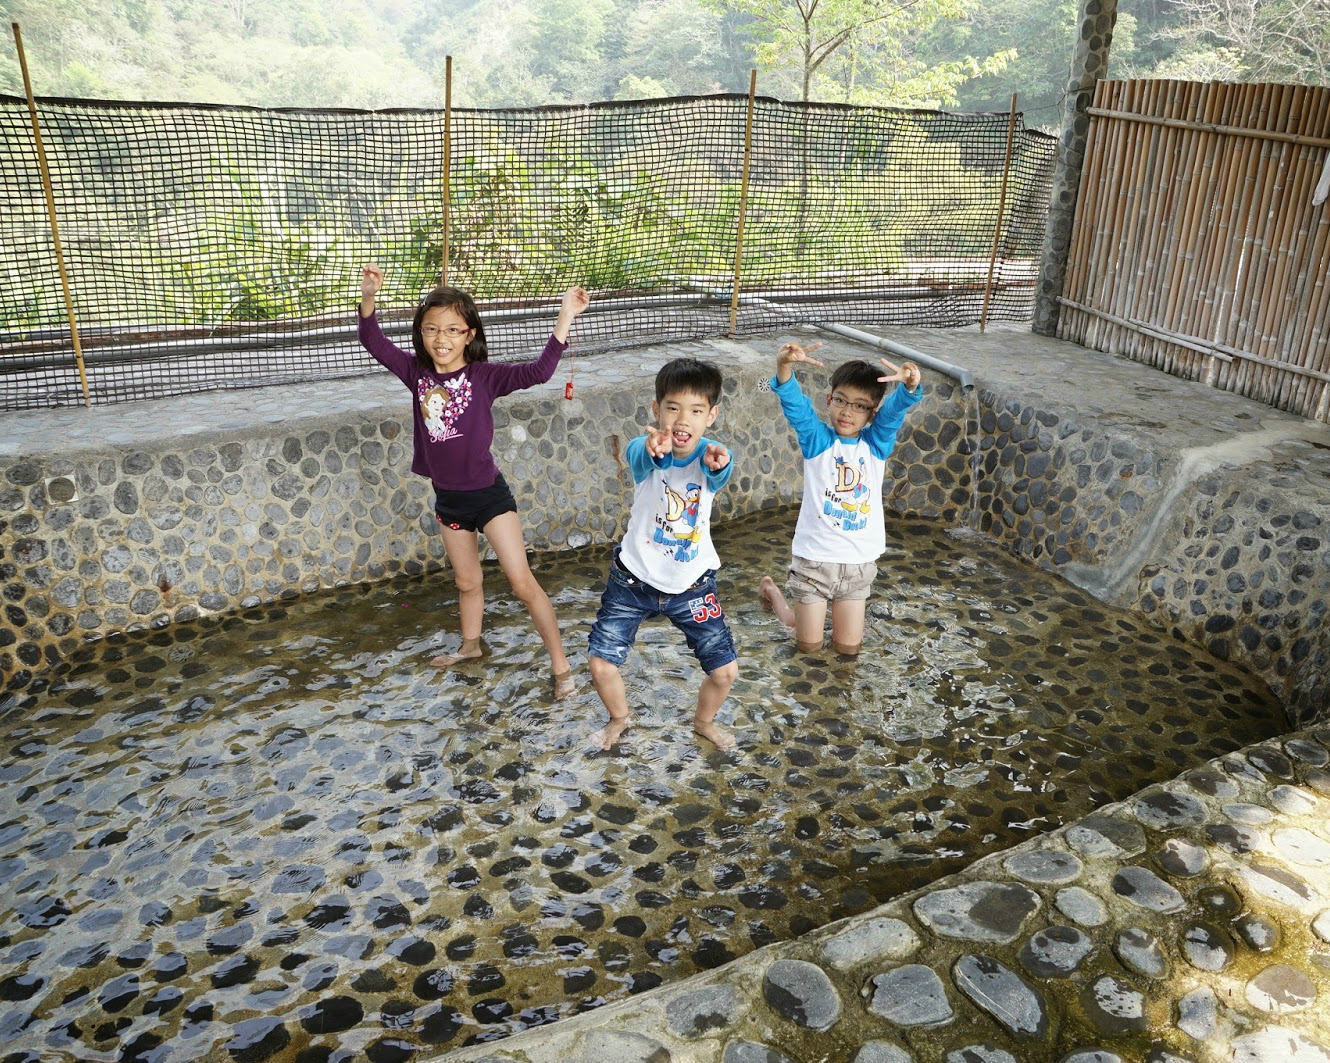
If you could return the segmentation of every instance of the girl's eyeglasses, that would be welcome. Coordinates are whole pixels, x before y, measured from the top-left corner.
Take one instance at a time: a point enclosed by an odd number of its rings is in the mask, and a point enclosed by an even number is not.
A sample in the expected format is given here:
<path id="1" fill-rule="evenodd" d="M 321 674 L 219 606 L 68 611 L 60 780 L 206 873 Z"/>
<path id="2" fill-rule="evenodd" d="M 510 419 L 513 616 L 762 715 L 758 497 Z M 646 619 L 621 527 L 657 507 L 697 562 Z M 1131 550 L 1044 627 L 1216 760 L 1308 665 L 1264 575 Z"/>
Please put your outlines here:
<path id="1" fill-rule="evenodd" d="M 450 338 L 456 338 L 471 331 L 469 328 L 462 328 L 454 326 L 450 326 L 443 328 L 432 325 L 425 325 L 421 327 L 422 335 L 426 337 L 434 337 L 441 334 Z"/>
<path id="2" fill-rule="evenodd" d="M 861 415 L 871 413 L 874 407 L 857 402 L 850 401 L 840 396 L 832 395 L 829 400 L 832 407 L 839 410 L 847 407 L 854 412 Z"/>

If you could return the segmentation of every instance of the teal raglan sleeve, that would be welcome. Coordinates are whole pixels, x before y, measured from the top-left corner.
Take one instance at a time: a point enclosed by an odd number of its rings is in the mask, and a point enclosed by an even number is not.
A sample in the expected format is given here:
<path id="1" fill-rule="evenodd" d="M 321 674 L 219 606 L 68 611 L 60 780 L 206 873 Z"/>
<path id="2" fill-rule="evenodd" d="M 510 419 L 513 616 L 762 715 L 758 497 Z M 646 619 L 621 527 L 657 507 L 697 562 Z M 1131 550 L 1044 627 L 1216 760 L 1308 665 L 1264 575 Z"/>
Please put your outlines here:
<path id="1" fill-rule="evenodd" d="M 835 440 L 835 432 L 818 417 L 811 403 L 804 394 L 796 378 L 792 375 L 784 384 L 780 384 L 774 375 L 771 380 L 771 389 L 778 398 L 787 421 L 796 434 L 802 455 L 807 460 L 830 448 Z"/>
<path id="2" fill-rule="evenodd" d="M 667 455 L 658 459 L 653 457 L 647 452 L 645 444 L 647 436 L 641 435 L 630 441 L 625 448 L 625 455 L 633 476 L 635 484 L 640 484 L 650 475 L 653 470 L 662 470 L 669 467 L 673 457 Z"/>
<path id="3" fill-rule="evenodd" d="M 920 401 L 923 395 L 922 383 L 913 393 L 899 384 L 882 404 L 871 423 L 863 430 L 862 437 L 876 458 L 885 459 L 894 448 L 897 434 L 909 409 Z"/>
<path id="4" fill-rule="evenodd" d="M 730 461 L 721 470 L 713 471 L 702 462 L 702 467 L 709 486 L 713 493 L 718 493 L 728 482 L 731 477 L 736 461 L 736 456 L 734 450 L 726 444 L 719 445 L 725 445 L 730 454 Z M 720 441 L 714 440 L 704 437 L 702 441 L 703 453 L 706 446 Z"/>

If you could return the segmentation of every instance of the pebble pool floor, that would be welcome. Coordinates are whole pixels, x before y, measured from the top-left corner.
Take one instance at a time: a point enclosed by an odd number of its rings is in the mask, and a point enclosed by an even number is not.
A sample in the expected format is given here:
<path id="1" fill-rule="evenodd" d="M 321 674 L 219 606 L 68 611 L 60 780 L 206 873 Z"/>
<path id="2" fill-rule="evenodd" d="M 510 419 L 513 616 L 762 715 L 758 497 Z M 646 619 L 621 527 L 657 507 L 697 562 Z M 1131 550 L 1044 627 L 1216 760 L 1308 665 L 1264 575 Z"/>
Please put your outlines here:
<path id="1" fill-rule="evenodd" d="M 496 568 L 488 576 L 487 659 L 448 674 L 425 667 L 429 655 L 457 640 L 455 596 L 446 575 L 345 589 L 168 630 L 108 640 L 84 652 L 48 691 L 11 705 L 0 721 L 0 1060 L 67 1060 L 403 1060 L 498 1037 L 639 992 L 862 910 L 1211 758 L 1282 731 L 1281 709 L 1261 683 L 969 535 L 926 524 L 891 520 L 862 658 L 796 654 L 780 623 L 760 608 L 754 588 L 763 572 L 782 580 L 796 511 L 783 508 L 717 524 L 721 596 L 741 650 L 741 676 L 719 720 L 737 733 L 738 748 L 723 754 L 689 729 L 698 671 L 668 623 L 647 623 L 624 673 L 636 723 L 609 754 L 585 741 L 604 718 L 585 671 L 585 641 L 603 584 L 609 547 L 538 556 L 533 562 L 558 611 L 582 688 L 569 702 L 551 702 L 547 658 Z"/>

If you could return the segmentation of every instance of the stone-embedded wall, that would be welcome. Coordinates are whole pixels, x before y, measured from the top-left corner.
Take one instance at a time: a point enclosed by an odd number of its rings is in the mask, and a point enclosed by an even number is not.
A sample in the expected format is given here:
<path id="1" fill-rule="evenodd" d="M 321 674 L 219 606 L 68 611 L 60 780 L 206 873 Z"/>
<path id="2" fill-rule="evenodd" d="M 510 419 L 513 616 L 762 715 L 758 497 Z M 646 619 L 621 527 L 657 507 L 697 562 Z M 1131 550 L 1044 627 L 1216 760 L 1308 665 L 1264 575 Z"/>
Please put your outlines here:
<path id="1" fill-rule="evenodd" d="M 5 623 L 0 629 L 0 689 L 18 689 L 87 639 L 138 626 L 168 624 L 327 587 L 436 570 L 444 563 L 428 482 L 412 473 L 408 398 L 380 391 L 352 414 L 288 419 L 274 426 L 167 436 L 149 444 L 92 448 L 19 458 L 0 466 L 0 582 L 5 598 Z M 496 407 L 495 453 L 517 497 L 530 547 L 565 548 L 615 539 L 625 527 L 631 479 L 622 457 L 623 445 L 648 422 L 653 376 L 664 356 L 629 373 L 610 367 L 581 372 L 574 401 L 564 401 L 561 388 L 525 393 Z M 769 366 L 753 357 L 750 365 L 729 365 L 716 432 L 742 455 L 735 476 L 717 503 L 718 519 L 796 497 L 801 470 L 773 400 L 761 387 Z M 96 409 L 91 416 L 132 420 L 166 415 L 163 403 Z M 319 408 L 314 396 L 285 388 L 290 410 Z M 714 346 L 694 352 L 715 357 Z"/>
<path id="2" fill-rule="evenodd" d="M 1288 429 L 1257 427 L 1248 434 L 1181 450 L 1164 445 L 1146 424 L 1107 425 L 1063 409 L 1046 409 L 980 387 L 977 404 L 946 382 L 939 382 L 924 418 L 908 421 L 889 470 L 896 510 L 970 524 L 1041 567 L 1056 571 L 1115 605 L 1152 616 L 1162 626 L 1220 658 L 1236 661 L 1263 678 L 1284 701 L 1296 725 L 1330 717 L 1330 462 L 1323 445 L 1295 418 L 1281 419 Z M 967 510 L 971 479 L 966 462 L 977 463 L 979 491 L 974 510 Z"/>
<path id="3" fill-rule="evenodd" d="M 948 379 L 926 372 L 927 399 L 907 419 L 888 469 L 887 505 L 899 514 L 973 526 L 1040 566 L 1060 572 L 1113 604 L 1154 615 L 1164 627 L 1254 670 L 1282 696 L 1295 723 L 1326 717 L 1330 673 L 1330 537 L 1330 461 L 1298 419 L 1272 413 L 1276 427 L 1242 427 L 1252 405 L 1228 396 L 1222 442 L 1188 447 L 1165 434 L 1169 404 L 1198 401 L 1171 391 L 1194 386 L 1124 363 L 1105 372 L 1148 375 L 1165 398 L 1134 402 L 1130 418 L 1078 414 L 1069 396 L 1014 399 L 1009 381 L 964 394 Z M 429 486 L 410 472 L 410 432 L 405 395 L 381 385 L 332 415 L 259 418 L 250 428 L 158 433 L 156 441 L 79 447 L 0 462 L 0 582 L 6 620 L 0 628 L 0 683 L 16 689 L 87 638 L 138 625 L 167 623 L 324 587 L 439 569 L 443 561 Z M 554 386 L 512 397 L 496 407 L 495 452 L 517 496 L 530 546 L 561 549 L 614 539 L 622 532 L 631 488 L 622 448 L 647 422 L 655 369 L 683 352 L 717 360 L 727 377 L 715 433 L 740 455 L 734 479 L 717 501 L 717 520 L 800 498 L 801 471 L 796 444 L 767 388 L 773 344 L 760 340 L 747 344 L 716 341 L 582 361 L 573 402 Z M 329 400 L 312 387 L 282 390 L 282 410 L 323 409 Z M 148 403 L 93 411 L 118 422 L 161 417 L 162 404 Z M 839 340 L 826 343 L 825 361 L 865 356 L 864 348 Z M 233 395 L 208 400 L 223 411 L 239 401 Z"/>

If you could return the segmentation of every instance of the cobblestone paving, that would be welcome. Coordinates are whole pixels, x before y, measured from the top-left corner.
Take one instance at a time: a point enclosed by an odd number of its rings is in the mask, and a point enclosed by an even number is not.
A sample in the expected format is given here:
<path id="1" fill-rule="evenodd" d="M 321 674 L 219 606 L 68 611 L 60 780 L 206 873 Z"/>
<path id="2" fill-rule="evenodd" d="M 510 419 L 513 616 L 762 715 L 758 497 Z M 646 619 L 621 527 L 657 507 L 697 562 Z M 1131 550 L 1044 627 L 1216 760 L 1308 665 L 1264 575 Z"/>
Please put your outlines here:
<path id="1" fill-rule="evenodd" d="M 738 751 L 722 755 L 687 728 L 696 667 L 669 625 L 649 625 L 624 674 L 641 716 L 614 754 L 594 753 L 584 741 L 603 713 L 587 687 L 573 704 L 553 706 L 529 625 L 494 573 L 488 661 L 451 674 L 432 674 L 422 661 L 455 638 L 455 600 L 445 576 L 392 581 L 100 644 L 47 691 L 16 704 L 4 718 L 6 817 L 0 830 L 2 1038 L 13 1062 L 62 1059 L 400 1060 L 523 1029 L 679 980 L 873 906 L 1280 728 L 1280 707 L 1261 684 L 973 538 L 893 520 L 868 639 L 890 651 L 859 660 L 796 655 L 782 628 L 756 603 L 756 576 L 783 568 L 795 514 L 775 510 L 718 528 L 722 598 L 742 646 L 742 676 L 723 718 L 740 736 Z M 810 1040 L 759 1037 L 750 1008 L 764 999 L 793 1033 L 864 1029 L 864 1005 L 884 1038 L 949 1020 L 976 1000 L 1023 1001 L 1017 1028 L 1038 1037 L 1053 1020 L 1020 971 L 1065 979 L 1108 962 L 1097 937 L 1090 859 L 1198 812 L 1201 798 L 1143 798 L 1136 827 L 1081 826 L 1064 852 L 1012 857 L 1007 885 L 972 885 L 918 904 L 918 919 L 878 919 L 771 966 L 752 1003 L 736 988 L 669 1003 L 670 1045 L 731 1034 L 718 1051 L 728 1060 L 767 1059 L 743 1042 L 780 1044 L 798 1061 Z M 542 559 L 539 564 L 580 667 L 607 560 L 601 547 Z M 1122 872 L 1138 916 L 1118 947 L 1144 972 L 1166 962 L 1153 914 L 1177 904 L 1173 887 L 1147 869 Z M 940 983 L 922 942 L 966 940 L 952 984 Z M 618 1033 L 606 1048 L 584 1043 L 576 1059 L 634 1060 L 633 1038 Z M 1190 946 L 1209 957 L 1231 940 L 1218 912 L 1197 924 L 1216 931 Z M 1321 858 L 1312 834 L 1289 827 L 1279 843 L 1310 860 Z M 1280 1001 L 1304 983 L 1269 976 L 1257 988 Z M 1241 824 L 1224 842 L 1237 847 L 1269 826 Z M 1049 919 L 1055 894 L 1071 914 Z"/>

